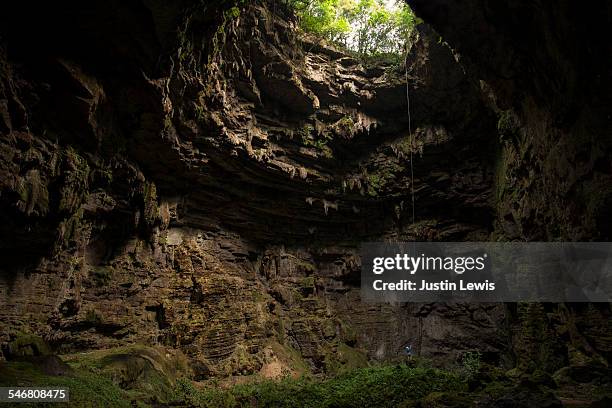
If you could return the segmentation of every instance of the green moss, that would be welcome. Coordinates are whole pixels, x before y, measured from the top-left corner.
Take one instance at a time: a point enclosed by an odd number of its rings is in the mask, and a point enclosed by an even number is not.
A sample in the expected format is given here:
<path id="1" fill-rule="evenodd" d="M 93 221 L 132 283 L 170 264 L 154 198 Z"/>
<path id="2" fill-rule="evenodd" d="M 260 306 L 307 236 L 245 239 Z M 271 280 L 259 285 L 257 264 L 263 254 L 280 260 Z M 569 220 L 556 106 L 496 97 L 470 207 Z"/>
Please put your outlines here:
<path id="1" fill-rule="evenodd" d="M 12 357 L 16 357 L 37 356 L 50 354 L 50 349 L 43 339 L 36 335 L 25 333 L 20 333 L 11 341 L 7 344 L 8 354 Z"/>
<path id="2" fill-rule="evenodd" d="M 94 373 L 110 383 L 120 391 L 122 400 L 138 406 L 155 406 L 170 403 L 177 378 L 184 376 L 189 372 L 187 361 L 181 353 L 169 354 L 165 349 L 161 349 L 136 345 L 101 350 L 64 356 L 66 361 L 79 376 L 83 373 Z"/>
<path id="3" fill-rule="evenodd" d="M 246 4 L 242 1 L 230 0 L 232 1 L 224 1 L 223 4 L 227 7 L 223 13 L 219 24 L 211 41 L 212 51 L 209 55 L 208 64 L 209 66 L 220 54 L 227 40 L 227 35 L 226 28 L 229 23 L 240 16 L 240 10 L 239 6 Z"/>
<path id="4" fill-rule="evenodd" d="M 286 337 L 286 331 L 285 322 L 283 318 L 284 317 L 279 316 L 277 322 L 276 326 L 275 324 L 276 334 L 277 334 L 276 338 L 279 344 L 284 345 L 285 345 Z"/>
<path id="5" fill-rule="evenodd" d="M 271 342 L 270 345 L 274 353 L 277 357 L 291 368 L 291 370 L 299 375 L 310 375 L 310 367 L 299 352 L 291 346 L 280 343 L 275 342 Z"/>
<path id="6" fill-rule="evenodd" d="M 354 122 L 351 116 L 345 115 L 344 117 L 340 119 L 337 123 L 338 127 L 349 131 L 353 128 L 355 123 Z"/>
<path id="7" fill-rule="evenodd" d="M 135 344 L 121 347 L 97 350 L 84 353 L 72 354 L 63 356 L 67 363 L 75 368 L 82 369 L 90 369 L 94 371 L 98 371 L 104 368 L 108 361 L 113 361 L 116 356 L 123 356 L 127 355 L 138 356 L 155 362 L 156 367 L 164 372 L 174 378 L 180 373 L 187 370 L 187 362 L 179 353 L 171 359 L 167 359 L 165 349 L 162 349 Z"/>
<path id="8" fill-rule="evenodd" d="M 132 353 L 115 353 L 105 357 L 99 361 L 101 372 L 115 384 L 121 388 L 130 392 L 132 399 L 138 399 L 147 395 L 155 395 L 158 401 L 168 399 L 165 397 L 171 393 L 173 386 L 169 377 L 162 371 L 157 369 L 148 357 Z"/>
<path id="9" fill-rule="evenodd" d="M 239 17 L 240 15 L 240 10 L 238 7 L 234 6 L 229 9 L 225 11 L 225 17 L 228 19 L 235 19 Z"/>
<path id="10" fill-rule="evenodd" d="M 85 321 L 87 323 L 93 326 L 96 326 L 102 323 L 102 316 L 98 314 L 95 310 L 91 309 L 86 312 Z"/>
<path id="11" fill-rule="evenodd" d="M 262 303 L 269 299 L 267 297 L 265 292 L 259 290 L 255 290 L 251 292 L 252 294 L 252 300 L 257 303 Z"/>
<path id="12" fill-rule="evenodd" d="M 315 272 L 316 268 L 314 264 L 308 261 L 298 258 L 296 258 L 296 264 L 299 270 L 303 271 L 304 272 L 310 273 Z"/>
<path id="13" fill-rule="evenodd" d="M 304 288 L 311 288 L 315 286 L 315 276 L 308 276 L 302 278 L 301 286 Z"/>
<path id="14" fill-rule="evenodd" d="M 357 343 L 357 333 L 351 325 L 344 321 L 340 320 L 339 322 L 340 332 L 340 340 L 345 343 L 351 345 Z"/>
<path id="15" fill-rule="evenodd" d="M 73 373 L 62 376 L 47 376 L 35 363 L 23 362 L 2 362 L 0 366 L 0 386 L 13 386 L 64 387 L 70 390 L 70 407 L 130 407 L 129 397 L 116 385 L 109 379 L 96 373 L 85 370 L 77 370 Z M 65 406 L 65 403 L 25 404 L 19 404 L 20 407 L 51 406 Z"/>
<path id="16" fill-rule="evenodd" d="M 332 150 L 329 146 L 325 145 L 321 148 L 322 154 L 322 156 L 327 159 L 332 159 L 333 157 L 333 152 Z"/>
<path id="17" fill-rule="evenodd" d="M 231 356 L 224 361 L 219 371 L 226 373 L 229 375 L 240 375 L 244 376 L 249 375 L 253 375 L 261 366 L 256 355 L 251 353 L 244 344 L 238 344 L 235 348 Z"/>
<path id="18" fill-rule="evenodd" d="M 113 273 L 114 275 L 114 270 L 112 266 L 100 266 L 93 269 L 92 277 L 94 282 L 96 286 L 101 287 L 108 285 L 112 279 Z"/>
<path id="19" fill-rule="evenodd" d="M 374 197 L 378 196 L 379 192 L 383 186 L 381 178 L 378 174 L 369 174 L 367 177 L 367 191 L 368 195 Z"/>
<path id="20" fill-rule="evenodd" d="M 355 126 L 355 122 L 351 116 L 345 115 L 333 125 L 333 130 L 337 135 L 348 138 L 351 137 L 354 132 Z"/>
<path id="21" fill-rule="evenodd" d="M 333 353 L 328 353 L 325 358 L 325 366 L 327 374 L 336 375 L 345 373 L 355 369 L 367 367 L 369 365 L 367 355 L 362 351 L 349 346 L 341 342 Z"/>

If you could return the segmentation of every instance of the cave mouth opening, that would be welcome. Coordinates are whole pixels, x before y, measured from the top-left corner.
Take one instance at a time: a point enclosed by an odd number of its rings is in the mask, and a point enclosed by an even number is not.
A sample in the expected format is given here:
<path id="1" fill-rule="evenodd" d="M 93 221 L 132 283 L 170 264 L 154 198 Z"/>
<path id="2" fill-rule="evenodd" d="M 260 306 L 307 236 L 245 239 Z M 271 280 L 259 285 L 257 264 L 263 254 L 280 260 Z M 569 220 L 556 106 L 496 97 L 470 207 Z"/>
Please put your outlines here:
<path id="1" fill-rule="evenodd" d="M 293 14 L 297 22 L 297 26 L 300 31 L 314 35 L 335 45 L 347 53 L 362 60 L 371 62 L 382 61 L 389 61 L 400 62 L 405 54 L 410 37 L 416 25 L 420 22 L 406 2 L 399 0 L 290 0 L 287 4 L 288 11 Z"/>

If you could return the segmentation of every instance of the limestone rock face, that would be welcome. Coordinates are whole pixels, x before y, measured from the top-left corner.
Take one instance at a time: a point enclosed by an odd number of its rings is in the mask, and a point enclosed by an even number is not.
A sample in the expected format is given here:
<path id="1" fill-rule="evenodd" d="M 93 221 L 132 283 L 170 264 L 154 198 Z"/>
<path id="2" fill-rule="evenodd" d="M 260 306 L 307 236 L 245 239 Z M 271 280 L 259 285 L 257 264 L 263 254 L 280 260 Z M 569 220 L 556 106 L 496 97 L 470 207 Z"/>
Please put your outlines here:
<path id="1" fill-rule="evenodd" d="M 31 9 L 22 3 L 3 15 L 0 57 L 0 318 L 0 344 L 8 344 L 26 332 L 41 335 L 59 352 L 99 349 L 133 343 L 179 348 L 189 359 L 195 378 L 311 370 L 334 372 L 370 359 L 388 360 L 399 357 L 405 344 L 413 344 L 420 354 L 453 363 L 466 350 L 480 349 L 491 363 L 503 360 L 511 347 L 504 305 L 371 305 L 359 302 L 359 243 L 383 240 L 486 240 L 504 217 L 505 202 L 495 195 L 498 108 L 482 95 L 485 87 L 438 34 L 423 24 L 416 32 L 405 70 L 388 65 L 367 65 L 322 42 L 296 32 L 290 13 L 261 1 L 237 8 L 187 1 L 79 2 L 67 12 L 49 5 Z M 27 31 L 25 21 L 33 22 L 45 35 Z M 514 129 L 514 116 L 508 116 L 508 129 Z"/>
<path id="2" fill-rule="evenodd" d="M 489 91 L 492 107 L 499 113 L 498 128 L 501 145 L 500 176 L 497 182 L 498 209 L 497 214 L 498 229 L 505 238 L 528 240 L 610 240 L 610 161 L 612 125 L 609 119 L 611 68 L 610 51 L 606 39 L 612 34 L 610 26 L 611 4 L 599 1 L 592 9 L 570 1 L 561 1 L 556 3 L 515 1 L 500 3 L 489 1 L 486 5 L 473 1 L 461 5 L 442 1 L 408 0 L 415 12 L 432 25 L 453 48 L 469 71 L 483 80 L 483 87 Z M 579 20 L 589 24 L 576 24 Z"/>
<path id="3" fill-rule="evenodd" d="M 610 115 L 612 79 L 610 75 L 612 64 L 608 42 L 602 39 L 610 37 L 612 8 L 610 2 L 598 2 L 587 8 L 568 0 L 551 4 L 541 1 L 480 2 L 476 1 L 456 2 L 421 0 L 407 0 L 414 11 L 440 33 L 442 39 L 448 42 L 470 75 L 481 79 L 483 94 L 498 117 L 497 132 L 500 144 L 495 184 L 495 239 L 537 241 L 610 241 L 611 186 L 612 125 Z M 564 366 L 578 364 L 584 367 L 607 363 L 612 355 L 611 309 L 609 304 L 590 305 L 521 305 L 511 307 L 512 339 L 518 366 L 535 365 L 550 372 Z"/>

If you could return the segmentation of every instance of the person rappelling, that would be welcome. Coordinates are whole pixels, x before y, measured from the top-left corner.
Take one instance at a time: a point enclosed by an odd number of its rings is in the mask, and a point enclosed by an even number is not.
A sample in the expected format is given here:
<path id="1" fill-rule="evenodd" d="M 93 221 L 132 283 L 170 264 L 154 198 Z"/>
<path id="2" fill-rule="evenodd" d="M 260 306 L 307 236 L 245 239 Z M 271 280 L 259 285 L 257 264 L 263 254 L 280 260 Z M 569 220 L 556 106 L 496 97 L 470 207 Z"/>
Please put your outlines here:
<path id="1" fill-rule="evenodd" d="M 412 360 L 413 355 L 414 357 L 414 352 L 412 346 L 413 345 L 408 344 L 404 346 L 404 354 L 407 355 L 409 360 Z"/>

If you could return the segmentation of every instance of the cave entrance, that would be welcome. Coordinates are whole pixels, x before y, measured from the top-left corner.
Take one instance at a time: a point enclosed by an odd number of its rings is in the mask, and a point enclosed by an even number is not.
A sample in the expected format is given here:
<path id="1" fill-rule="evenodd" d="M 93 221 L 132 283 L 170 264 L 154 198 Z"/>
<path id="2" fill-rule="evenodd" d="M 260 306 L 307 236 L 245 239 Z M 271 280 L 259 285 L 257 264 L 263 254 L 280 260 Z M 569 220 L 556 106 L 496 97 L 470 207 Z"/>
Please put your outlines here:
<path id="1" fill-rule="evenodd" d="M 288 6 L 294 12 L 297 19 L 299 29 L 319 37 L 339 47 L 348 53 L 365 60 L 375 61 L 400 62 L 404 54 L 411 34 L 418 21 L 409 6 L 403 0 L 288 0 Z"/>

